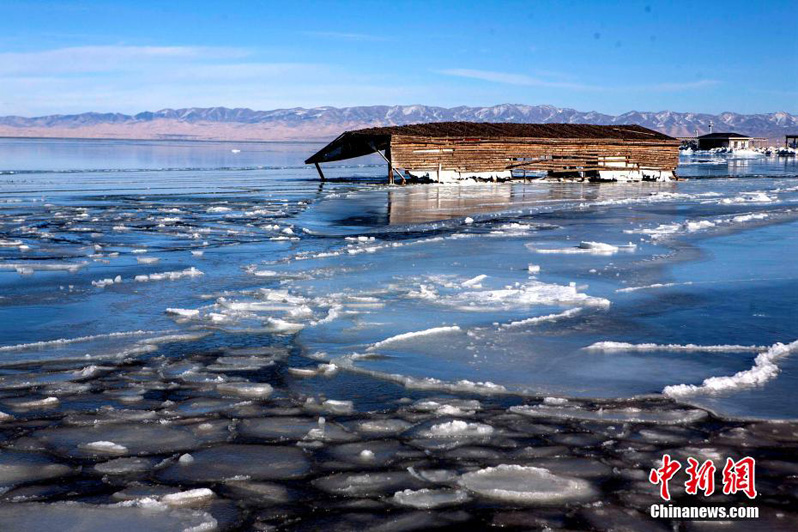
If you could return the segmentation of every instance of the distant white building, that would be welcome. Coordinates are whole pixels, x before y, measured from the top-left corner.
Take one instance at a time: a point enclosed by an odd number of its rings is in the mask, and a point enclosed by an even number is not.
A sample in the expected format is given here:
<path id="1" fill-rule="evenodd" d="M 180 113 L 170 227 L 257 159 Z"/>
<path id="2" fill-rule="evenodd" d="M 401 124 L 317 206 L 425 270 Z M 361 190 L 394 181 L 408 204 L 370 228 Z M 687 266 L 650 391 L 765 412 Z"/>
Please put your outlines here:
<path id="1" fill-rule="evenodd" d="M 711 133 L 696 137 L 698 150 L 708 150 L 718 148 L 725 148 L 734 150 L 747 149 L 751 149 L 754 138 L 740 134 L 731 132 L 723 133 Z"/>

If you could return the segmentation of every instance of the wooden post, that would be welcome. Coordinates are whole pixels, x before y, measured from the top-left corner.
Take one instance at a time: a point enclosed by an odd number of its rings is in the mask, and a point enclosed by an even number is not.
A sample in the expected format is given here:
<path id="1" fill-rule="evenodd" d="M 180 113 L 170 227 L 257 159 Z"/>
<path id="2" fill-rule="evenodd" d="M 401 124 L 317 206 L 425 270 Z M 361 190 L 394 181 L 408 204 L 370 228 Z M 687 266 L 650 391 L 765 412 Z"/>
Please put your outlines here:
<path id="1" fill-rule="evenodd" d="M 394 185 L 394 173 L 399 176 L 402 181 L 403 186 L 406 182 L 405 177 L 397 170 L 393 166 L 389 158 L 381 152 L 372 144 L 371 146 L 379 156 L 383 158 L 387 162 L 388 166 L 388 171 L 389 173 L 388 178 L 389 184 Z M 385 150 L 388 155 L 390 155 L 390 146 Z"/>
<path id="2" fill-rule="evenodd" d="M 321 180 L 324 181 L 325 179 L 325 177 L 321 169 L 319 164 L 317 163 L 318 162 L 314 163 L 317 170 L 319 174 Z"/>

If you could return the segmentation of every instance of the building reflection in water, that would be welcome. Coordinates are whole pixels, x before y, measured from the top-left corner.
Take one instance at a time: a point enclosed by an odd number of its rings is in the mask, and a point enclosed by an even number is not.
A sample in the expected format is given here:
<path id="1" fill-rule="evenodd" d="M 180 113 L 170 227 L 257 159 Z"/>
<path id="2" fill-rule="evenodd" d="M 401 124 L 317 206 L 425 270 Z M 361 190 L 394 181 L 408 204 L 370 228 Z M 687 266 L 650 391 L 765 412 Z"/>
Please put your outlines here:
<path id="1" fill-rule="evenodd" d="M 659 191 L 673 189 L 673 183 L 640 183 L 628 184 L 610 183 L 600 184 L 563 182 L 539 182 L 535 183 L 504 183 L 463 186 L 423 185 L 393 188 L 387 192 L 388 223 L 392 225 L 430 222 L 486 213 L 543 207 L 559 203 L 621 200 Z"/>

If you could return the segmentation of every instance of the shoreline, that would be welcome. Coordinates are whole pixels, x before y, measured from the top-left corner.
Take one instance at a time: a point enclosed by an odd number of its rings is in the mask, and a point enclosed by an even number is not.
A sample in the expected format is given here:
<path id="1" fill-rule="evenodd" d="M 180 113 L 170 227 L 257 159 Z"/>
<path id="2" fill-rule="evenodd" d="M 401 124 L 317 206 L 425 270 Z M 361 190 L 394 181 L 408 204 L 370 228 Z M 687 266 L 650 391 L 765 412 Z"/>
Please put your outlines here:
<path id="1" fill-rule="evenodd" d="M 12 136 L 0 135 L 0 140 L 64 140 L 87 141 L 121 141 L 144 142 L 165 142 L 222 143 L 228 144 L 233 143 L 256 144 L 274 143 L 287 144 L 318 144 L 327 142 L 330 138 L 321 138 L 317 140 L 293 140 L 289 139 L 275 140 L 256 140 L 202 139 L 178 138 L 170 139 L 152 138 L 120 137 L 84 137 L 62 136 Z"/>

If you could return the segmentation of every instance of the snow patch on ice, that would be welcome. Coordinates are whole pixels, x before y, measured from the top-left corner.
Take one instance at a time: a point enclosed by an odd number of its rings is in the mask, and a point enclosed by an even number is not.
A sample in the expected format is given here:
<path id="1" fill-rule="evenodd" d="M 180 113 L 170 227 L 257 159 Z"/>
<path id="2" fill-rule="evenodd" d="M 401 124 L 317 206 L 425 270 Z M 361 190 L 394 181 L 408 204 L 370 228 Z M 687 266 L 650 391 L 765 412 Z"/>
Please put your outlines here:
<path id="1" fill-rule="evenodd" d="M 505 329 L 523 327 L 533 325 L 537 325 L 541 323 L 554 322 L 576 316 L 582 312 L 582 308 L 573 308 L 562 312 L 529 318 L 522 320 L 501 324 L 500 328 Z"/>
<path id="2" fill-rule="evenodd" d="M 136 330 L 138 331 L 108 333 L 104 334 L 91 335 L 73 338 L 60 339 L 5 346 L 0 347 L 0 352 L 15 351 L 34 349 L 78 343 L 84 342 L 88 342 L 100 339 L 107 339 L 131 337 L 154 334 L 158 331 L 152 331 Z"/>
<path id="3" fill-rule="evenodd" d="M 699 385 L 684 384 L 668 386 L 663 390 L 663 394 L 673 397 L 684 397 L 694 395 L 710 394 L 724 392 L 753 387 L 760 386 L 777 377 L 780 370 L 776 362 L 798 350 L 798 340 L 788 344 L 776 343 L 754 359 L 754 364 L 750 369 L 742 371 L 730 376 L 711 377 L 705 380 Z"/>
<path id="4" fill-rule="evenodd" d="M 95 441 L 84 444 L 80 444 L 79 447 L 86 450 L 102 453 L 115 454 L 124 454 L 128 452 L 128 448 L 122 445 L 109 441 Z"/>
<path id="5" fill-rule="evenodd" d="M 725 198 L 720 201 L 721 204 L 730 204 L 753 203 L 770 203 L 777 200 L 776 196 L 771 196 L 761 191 L 756 191 L 754 192 L 749 192 L 743 193 L 736 197 L 732 198 Z"/>
<path id="6" fill-rule="evenodd" d="M 489 425 L 478 423 L 472 423 L 460 420 L 453 420 L 453 421 L 432 425 L 423 435 L 430 437 L 458 438 L 463 437 L 474 437 L 489 436 L 494 433 L 494 428 Z"/>
<path id="7" fill-rule="evenodd" d="M 470 498 L 466 492 L 458 490 L 440 489 L 425 489 L 415 490 L 408 489 L 396 492 L 391 499 L 394 503 L 399 505 L 424 510 L 428 510 L 440 507 L 462 504 L 468 502 Z"/>
<path id="8" fill-rule="evenodd" d="M 160 498 L 160 501 L 170 507 L 191 507 L 204 504 L 215 498 L 215 494 L 210 488 L 199 488 L 175 493 L 167 494 Z"/>
<path id="9" fill-rule="evenodd" d="M 181 271 L 170 271 L 150 274 L 148 275 L 139 275 L 135 276 L 135 282 L 147 282 L 169 280 L 177 280 L 185 278 L 192 278 L 204 275 L 203 272 L 194 267 L 191 267 Z"/>
<path id="10" fill-rule="evenodd" d="M 622 342 L 606 341 L 602 341 L 590 345 L 584 348 L 585 350 L 611 352 L 653 352 L 662 351 L 685 352 L 755 352 L 764 350 L 767 347 L 759 346 L 731 345 L 706 345 L 684 344 L 663 344 L 647 343 L 635 344 Z"/>
<path id="11" fill-rule="evenodd" d="M 637 248 L 636 244 L 630 243 L 623 245 L 613 245 L 600 242 L 586 241 L 582 241 L 578 246 L 565 248 L 538 248 L 531 244 L 525 246 L 532 251 L 543 254 L 584 254 L 607 255 L 613 255 L 620 252 L 634 252 Z"/>
<path id="12" fill-rule="evenodd" d="M 427 336 L 454 332 L 458 332 L 461 330 L 459 326 L 442 326 L 419 331 L 404 333 L 396 335 L 375 343 L 367 349 L 369 351 L 377 349 L 393 343 L 401 342 L 413 338 L 423 337 Z"/>
<path id="13" fill-rule="evenodd" d="M 673 287 L 676 286 L 692 285 L 692 282 L 685 282 L 681 283 L 656 283 L 649 285 L 622 288 L 615 291 L 621 293 L 625 293 L 652 289 Z"/>

